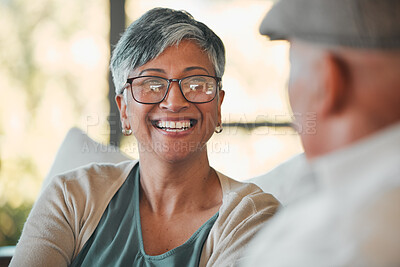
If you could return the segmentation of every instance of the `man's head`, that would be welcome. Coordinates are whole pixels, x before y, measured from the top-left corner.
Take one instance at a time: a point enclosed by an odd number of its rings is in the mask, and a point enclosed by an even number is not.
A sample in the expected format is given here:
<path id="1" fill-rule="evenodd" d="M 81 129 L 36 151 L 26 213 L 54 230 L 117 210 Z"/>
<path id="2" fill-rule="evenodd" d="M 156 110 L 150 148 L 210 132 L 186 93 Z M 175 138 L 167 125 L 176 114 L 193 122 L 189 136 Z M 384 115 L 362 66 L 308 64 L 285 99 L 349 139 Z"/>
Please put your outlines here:
<path id="1" fill-rule="evenodd" d="M 290 54 L 291 70 L 289 85 L 289 96 L 295 119 L 295 125 L 301 136 L 306 154 L 310 158 L 324 154 L 347 145 L 392 124 L 400 121 L 400 0 L 281 0 L 265 17 L 259 31 L 273 40 L 288 40 L 291 44 Z M 310 132 L 310 126 L 315 128 Z"/>

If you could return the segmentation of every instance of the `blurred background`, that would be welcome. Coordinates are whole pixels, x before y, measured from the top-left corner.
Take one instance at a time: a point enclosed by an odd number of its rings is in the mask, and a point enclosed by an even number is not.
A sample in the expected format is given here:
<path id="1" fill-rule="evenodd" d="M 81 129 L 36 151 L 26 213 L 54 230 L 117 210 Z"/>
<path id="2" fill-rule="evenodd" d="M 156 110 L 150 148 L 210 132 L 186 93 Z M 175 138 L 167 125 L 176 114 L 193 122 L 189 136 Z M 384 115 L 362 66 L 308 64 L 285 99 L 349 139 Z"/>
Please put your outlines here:
<path id="1" fill-rule="evenodd" d="M 137 148 L 134 138 L 120 138 L 116 131 L 120 129 L 115 104 L 108 99 L 113 99 L 113 87 L 109 95 L 109 75 L 110 41 L 114 45 L 124 25 L 128 25 L 146 11 L 157 6 L 187 10 L 198 20 L 209 26 L 223 41 L 226 47 L 227 64 L 222 86 L 226 92 L 223 108 L 223 122 L 227 125 L 222 133 L 213 136 L 209 143 L 210 164 L 232 178 L 243 180 L 263 174 L 281 162 L 302 151 L 298 136 L 287 124 L 292 118 L 288 104 L 286 89 L 288 74 L 288 44 L 284 42 L 268 42 L 266 38 L 259 35 L 258 28 L 263 17 L 274 1 L 262 0 L 109 0 L 64 1 L 58 0 L 0 0 L 0 245 L 15 245 L 30 209 L 39 193 L 42 182 L 49 170 L 59 147 L 70 127 L 78 127 L 95 140 L 104 144 L 111 142 L 119 145 L 122 152 L 137 158 Z M 269 123 L 270 127 L 252 127 L 258 123 Z M 111 12 L 115 24 L 110 36 L 111 21 Z"/>

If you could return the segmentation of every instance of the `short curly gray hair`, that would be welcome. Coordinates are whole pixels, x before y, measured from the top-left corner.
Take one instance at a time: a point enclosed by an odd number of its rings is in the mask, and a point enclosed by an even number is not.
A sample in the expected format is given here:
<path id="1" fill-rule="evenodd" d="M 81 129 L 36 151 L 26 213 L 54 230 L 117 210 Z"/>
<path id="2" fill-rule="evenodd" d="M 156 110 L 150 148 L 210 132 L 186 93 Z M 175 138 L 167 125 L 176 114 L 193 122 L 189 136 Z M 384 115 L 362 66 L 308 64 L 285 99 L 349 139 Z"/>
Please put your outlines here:
<path id="1" fill-rule="evenodd" d="M 127 79 L 130 71 L 145 64 L 159 55 L 167 48 L 172 45 L 178 44 L 183 40 L 189 39 L 197 43 L 199 46 L 208 56 L 215 69 L 216 76 L 222 77 L 225 69 L 225 49 L 222 41 L 215 33 L 204 24 L 194 19 L 188 12 L 175 10 L 166 8 L 155 8 L 148 11 L 128 27 L 118 42 L 112 54 L 110 67 L 115 87 L 116 94 L 121 94 Z"/>

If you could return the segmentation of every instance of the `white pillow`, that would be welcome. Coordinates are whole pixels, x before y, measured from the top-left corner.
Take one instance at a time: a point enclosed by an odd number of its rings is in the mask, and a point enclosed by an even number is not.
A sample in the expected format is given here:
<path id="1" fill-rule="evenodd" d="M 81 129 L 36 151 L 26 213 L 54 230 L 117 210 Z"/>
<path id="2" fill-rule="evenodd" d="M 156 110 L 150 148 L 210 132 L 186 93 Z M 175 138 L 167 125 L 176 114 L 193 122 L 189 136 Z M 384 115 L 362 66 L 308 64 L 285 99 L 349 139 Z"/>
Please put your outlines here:
<path id="1" fill-rule="evenodd" d="M 57 153 L 54 161 L 49 172 L 43 182 L 42 188 L 44 188 L 54 176 L 65 172 L 94 162 L 101 163 L 117 163 L 132 159 L 120 152 L 118 147 L 103 145 L 89 138 L 85 132 L 77 128 L 71 128 L 64 139 Z"/>

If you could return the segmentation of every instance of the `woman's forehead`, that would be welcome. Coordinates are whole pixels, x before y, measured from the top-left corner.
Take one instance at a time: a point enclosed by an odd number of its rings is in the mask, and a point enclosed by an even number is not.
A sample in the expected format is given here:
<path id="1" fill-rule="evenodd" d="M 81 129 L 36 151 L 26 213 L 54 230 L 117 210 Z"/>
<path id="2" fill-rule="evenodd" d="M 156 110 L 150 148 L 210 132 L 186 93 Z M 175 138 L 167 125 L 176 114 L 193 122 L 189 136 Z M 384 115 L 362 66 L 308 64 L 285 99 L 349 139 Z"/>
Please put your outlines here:
<path id="1" fill-rule="evenodd" d="M 179 71 L 184 72 L 199 71 L 203 72 L 208 75 L 215 75 L 214 67 L 207 54 L 201 49 L 199 45 L 192 41 L 188 40 L 184 40 L 177 45 L 173 45 L 168 47 L 159 55 L 155 58 L 149 61 L 143 65 L 136 68 L 131 71 L 129 75 L 139 75 L 145 71 L 148 70 L 167 74 L 172 71 Z"/>

